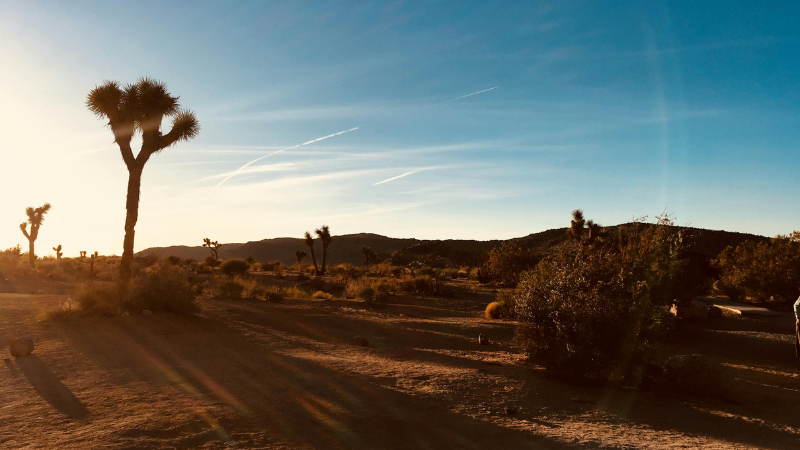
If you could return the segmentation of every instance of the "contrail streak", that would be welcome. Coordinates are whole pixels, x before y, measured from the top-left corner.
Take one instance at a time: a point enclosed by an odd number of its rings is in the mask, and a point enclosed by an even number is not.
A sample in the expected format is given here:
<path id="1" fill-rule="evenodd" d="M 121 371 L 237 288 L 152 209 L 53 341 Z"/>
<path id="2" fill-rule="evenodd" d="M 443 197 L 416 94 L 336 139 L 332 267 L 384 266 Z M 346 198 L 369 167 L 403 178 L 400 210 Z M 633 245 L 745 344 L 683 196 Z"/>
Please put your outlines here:
<path id="1" fill-rule="evenodd" d="M 490 91 L 498 88 L 501 86 L 496 86 L 491 88 L 479 91 L 465 95 L 455 98 L 439 103 L 435 105 L 439 105 L 447 103 L 461 99 L 471 96 Z"/>
<path id="2" fill-rule="evenodd" d="M 373 184 L 374 187 L 375 186 L 382 184 L 402 178 L 416 173 L 421 171 L 425 169 L 416 169 L 388 179 Z"/>
<path id="3" fill-rule="evenodd" d="M 289 147 L 276 151 L 260 157 L 245 164 L 225 178 L 219 183 L 207 194 L 205 198 L 211 195 L 218 188 L 232 177 L 240 173 L 244 169 L 256 162 L 265 158 L 293 149 L 311 144 L 333 137 L 349 132 L 357 130 L 360 127 L 355 127 L 351 129 L 342 131 L 322 137 Z"/>

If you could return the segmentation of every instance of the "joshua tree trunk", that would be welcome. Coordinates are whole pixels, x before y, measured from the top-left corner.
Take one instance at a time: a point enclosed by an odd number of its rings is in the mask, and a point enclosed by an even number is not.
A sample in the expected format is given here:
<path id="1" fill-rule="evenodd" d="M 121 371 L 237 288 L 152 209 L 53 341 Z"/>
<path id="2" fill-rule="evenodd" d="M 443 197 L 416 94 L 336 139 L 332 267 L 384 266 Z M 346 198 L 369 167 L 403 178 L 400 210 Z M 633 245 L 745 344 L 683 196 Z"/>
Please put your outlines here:
<path id="1" fill-rule="evenodd" d="M 311 255 L 313 264 L 315 269 L 315 275 L 320 275 L 320 273 L 319 269 L 317 265 L 314 248 L 312 247 L 311 246 L 310 251 Z"/>
<path id="2" fill-rule="evenodd" d="M 129 170 L 129 177 L 126 208 L 125 235 L 119 275 L 121 281 L 125 282 L 129 280 L 131 276 L 131 266 L 133 259 L 134 244 L 135 226 L 138 220 L 138 211 L 140 196 L 140 191 L 142 168 L 132 167 Z"/>
<path id="3" fill-rule="evenodd" d="M 327 254 L 327 248 L 323 246 L 323 250 L 322 261 L 321 275 L 325 275 L 326 264 Z"/>
<path id="4" fill-rule="evenodd" d="M 29 238 L 29 259 L 31 267 L 35 267 L 36 258 L 34 250 L 34 246 L 35 238 Z"/>

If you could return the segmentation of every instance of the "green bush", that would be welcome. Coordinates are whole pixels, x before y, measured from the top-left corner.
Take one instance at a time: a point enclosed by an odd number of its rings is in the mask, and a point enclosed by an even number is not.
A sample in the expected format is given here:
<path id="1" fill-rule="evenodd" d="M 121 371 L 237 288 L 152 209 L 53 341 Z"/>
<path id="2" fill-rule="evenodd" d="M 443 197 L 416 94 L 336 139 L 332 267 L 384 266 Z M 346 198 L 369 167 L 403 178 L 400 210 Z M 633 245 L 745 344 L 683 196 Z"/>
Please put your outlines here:
<path id="1" fill-rule="evenodd" d="M 243 259 L 232 259 L 224 261 L 220 266 L 220 269 L 222 273 L 229 276 L 240 275 L 244 274 L 248 271 L 250 266 L 248 262 Z"/>
<path id="2" fill-rule="evenodd" d="M 718 285 L 724 293 L 734 299 L 749 296 L 760 301 L 766 301 L 772 297 L 787 300 L 794 300 L 800 291 L 800 232 L 795 232 L 789 236 L 779 236 L 767 242 L 757 243 L 748 240 L 735 248 L 727 247 L 713 263 L 722 271 Z"/>
<path id="3" fill-rule="evenodd" d="M 519 335 L 531 356 L 541 358 L 548 369 L 559 371 L 567 376 L 603 380 L 625 378 L 634 374 L 650 360 L 652 347 L 670 331 L 672 321 L 664 306 L 674 299 L 692 294 L 692 289 L 677 282 L 686 267 L 679 257 L 681 250 L 681 233 L 663 216 L 657 225 L 637 223 L 619 227 L 617 235 L 591 246 L 576 240 L 562 244 L 557 254 L 543 260 L 535 268 L 523 274 L 513 296 L 517 318 L 522 322 Z"/>

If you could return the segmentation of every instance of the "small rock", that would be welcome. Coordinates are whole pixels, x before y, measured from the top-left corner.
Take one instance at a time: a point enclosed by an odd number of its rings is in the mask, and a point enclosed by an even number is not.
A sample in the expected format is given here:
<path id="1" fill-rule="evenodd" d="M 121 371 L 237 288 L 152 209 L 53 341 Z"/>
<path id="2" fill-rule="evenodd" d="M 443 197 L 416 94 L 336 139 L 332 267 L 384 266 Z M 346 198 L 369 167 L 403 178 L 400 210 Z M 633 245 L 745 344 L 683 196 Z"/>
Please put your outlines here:
<path id="1" fill-rule="evenodd" d="M 361 336 L 355 336 L 354 339 L 354 343 L 357 345 L 367 347 L 369 346 L 369 341 L 365 338 Z"/>
<path id="2" fill-rule="evenodd" d="M 33 352 L 34 348 L 33 341 L 29 338 L 17 338 L 11 340 L 9 345 L 10 349 L 11 355 L 15 357 L 23 357 L 29 355 Z"/>
<path id="3" fill-rule="evenodd" d="M 144 315 L 151 315 L 153 314 L 152 311 L 146 309 L 144 310 L 143 310 L 141 314 Z"/>
<path id="4" fill-rule="evenodd" d="M 478 341 L 480 345 L 489 345 L 489 337 L 485 335 L 481 334 L 479 334 Z"/>

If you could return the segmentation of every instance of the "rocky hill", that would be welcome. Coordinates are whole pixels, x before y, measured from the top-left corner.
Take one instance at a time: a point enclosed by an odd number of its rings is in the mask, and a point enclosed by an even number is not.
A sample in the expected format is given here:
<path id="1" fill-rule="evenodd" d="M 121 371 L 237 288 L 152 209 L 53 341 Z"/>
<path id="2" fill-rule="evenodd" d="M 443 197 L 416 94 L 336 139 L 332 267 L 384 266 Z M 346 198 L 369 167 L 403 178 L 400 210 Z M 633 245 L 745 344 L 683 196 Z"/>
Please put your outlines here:
<path id="1" fill-rule="evenodd" d="M 496 240 L 487 241 L 469 240 L 433 240 L 401 239 L 368 233 L 335 236 L 329 249 L 328 264 L 348 263 L 361 264 L 365 260 L 361 249 L 364 245 L 381 256 L 380 260 L 389 259 L 395 264 L 406 265 L 426 255 L 435 254 L 456 266 L 477 264 L 481 256 L 506 241 Z M 258 241 L 224 244 L 220 250 L 220 259 L 251 257 L 260 262 L 279 260 L 285 264 L 295 263 L 295 250 L 308 250 L 301 238 L 275 238 Z M 728 246 L 735 246 L 747 240 L 764 241 L 770 239 L 763 236 L 728 231 L 685 228 L 684 239 L 688 256 L 709 261 Z M 567 239 L 567 228 L 558 228 L 535 233 L 507 241 L 540 255 L 545 255 L 555 246 Z M 204 247 L 172 246 L 146 249 L 138 254 L 156 253 L 162 257 L 173 256 L 201 260 L 211 253 Z M 318 243 L 315 249 L 321 256 L 321 247 Z"/>

